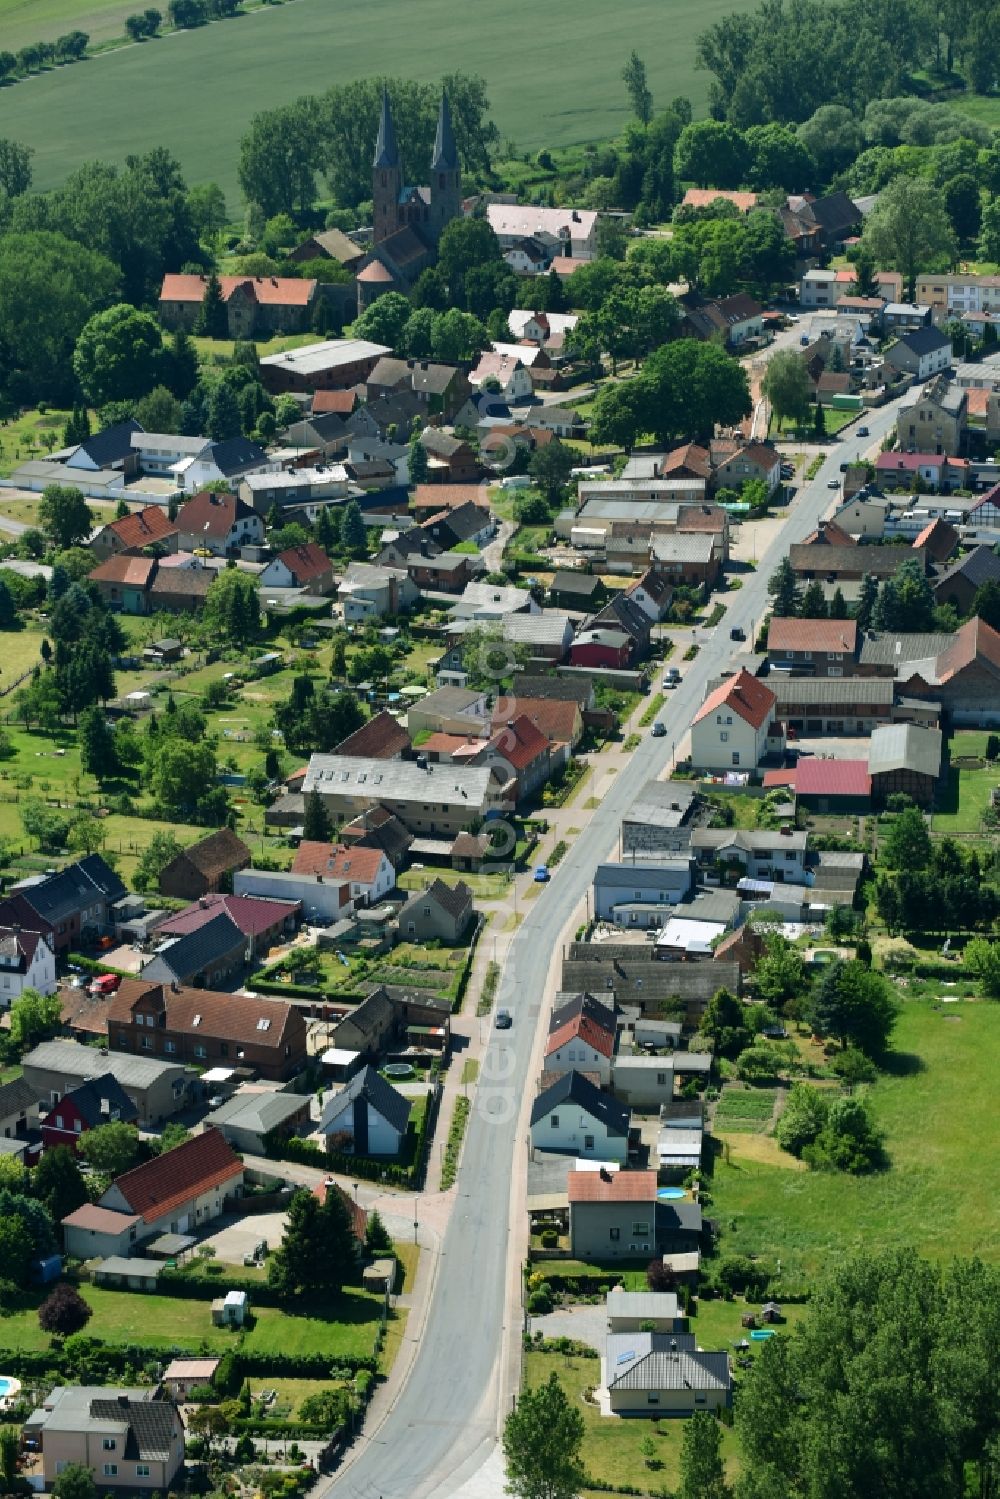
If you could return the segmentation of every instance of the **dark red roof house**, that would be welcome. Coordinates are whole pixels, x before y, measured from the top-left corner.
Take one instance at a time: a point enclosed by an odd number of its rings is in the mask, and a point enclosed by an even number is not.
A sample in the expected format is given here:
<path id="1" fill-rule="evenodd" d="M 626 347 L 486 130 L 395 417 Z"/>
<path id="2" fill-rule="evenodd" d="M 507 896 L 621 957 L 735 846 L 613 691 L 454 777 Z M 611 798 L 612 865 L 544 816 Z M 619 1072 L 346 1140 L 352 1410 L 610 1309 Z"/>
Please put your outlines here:
<path id="1" fill-rule="evenodd" d="M 113 1122 L 131 1124 L 137 1123 L 139 1116 L 137 1108 L 113 1075 L 108 1073 L 88 1080 L 64 1095 L 41 1120 L 41 1130 L 44 1149 L 63 1144 L 76 1153 L 82 1135 L 95 1127 Z"/>
<path id="2" fill-rule="evenodd" d="M 576 637 L 570 648 L 569 665 L 578 667 L 625 669 L 630 666 L 633 644 L 631 639 L 624 631 L 595 627 L 584 631 Z"/>

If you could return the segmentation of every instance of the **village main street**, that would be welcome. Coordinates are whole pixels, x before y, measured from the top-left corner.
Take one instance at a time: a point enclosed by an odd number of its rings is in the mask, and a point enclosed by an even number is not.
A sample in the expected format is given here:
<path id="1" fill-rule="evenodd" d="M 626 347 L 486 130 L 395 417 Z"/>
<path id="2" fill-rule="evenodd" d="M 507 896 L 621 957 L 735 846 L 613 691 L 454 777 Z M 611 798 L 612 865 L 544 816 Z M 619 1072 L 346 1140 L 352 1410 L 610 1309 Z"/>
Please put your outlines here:
<path id="1" fill-rule="evenodd" d="M 513 1012 L 513 1029 L 489 1034 L 450 1214 L 440 1222 L 440 1241 L 430 1252 L 422 1330 L 407 1362 L 409 1376 L 395 1382 L 395 1399 L 374 1417 L 343 1466 L 315 1492 L 371 1499 L 443 1499 L 461 1493 L 464 1499 L 500 1499 L 503 1478 L 496 1444 L 516 1392 L 522 1322 L 521 1277 L 527 1227 L 523 1204 L 527 1121 L 547 1005 L 559 981 L 562 944 L 571 939 L 597 864 L 616 846 L 620 821 L 645 782 L 663 774 L 704 698 L 708 682 L 729 666 L 734 650 L 729 631 L 739 626 L 751 642 L 767 608 L 767 581 L 789 546 L 812 532 L 833 501 L 831 481 L 840 479 L 840 466 L 878 446 L 894 426 L 899 402 L 866 415 L 870 435 L 860 440 L 849 431 L 832 445 L 816 477 L 801 489 L 779 531 L 769 533 L 755 570 L 744 575 L 742 588 L 729 597 L 726 615 L 714 631 L 699 631 L 699 652 L 663 710 L 668 736 L 654 740 L 647 731 L 615 775 L 603 780 L 592 811 L 574 813 L 580 830 L 549 883 L 529 902 L 507 945 L 497 1003 Z"/>

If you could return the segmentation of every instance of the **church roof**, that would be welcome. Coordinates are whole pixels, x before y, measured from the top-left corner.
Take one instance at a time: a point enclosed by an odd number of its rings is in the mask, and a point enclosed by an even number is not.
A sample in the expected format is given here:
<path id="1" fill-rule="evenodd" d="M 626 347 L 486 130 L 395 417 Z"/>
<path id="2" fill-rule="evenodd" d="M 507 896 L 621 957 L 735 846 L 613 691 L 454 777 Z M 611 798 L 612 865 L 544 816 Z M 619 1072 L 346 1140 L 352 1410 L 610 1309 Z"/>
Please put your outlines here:
<path id="1" fill-rule="evenodd" d="M 441 172 L 458 169 L 458 152 L 452 126 L 450 106 L 447 94 L 442 92 L 432 162 L 432 171 Z"/>
<path id="2" fill-rule="evenodd" d="M 397 168 L 401 163 L 391 113 L 388 91 L 383 88 L 381 115 L 373 165 L 375 169 L 384 168 Z"/>

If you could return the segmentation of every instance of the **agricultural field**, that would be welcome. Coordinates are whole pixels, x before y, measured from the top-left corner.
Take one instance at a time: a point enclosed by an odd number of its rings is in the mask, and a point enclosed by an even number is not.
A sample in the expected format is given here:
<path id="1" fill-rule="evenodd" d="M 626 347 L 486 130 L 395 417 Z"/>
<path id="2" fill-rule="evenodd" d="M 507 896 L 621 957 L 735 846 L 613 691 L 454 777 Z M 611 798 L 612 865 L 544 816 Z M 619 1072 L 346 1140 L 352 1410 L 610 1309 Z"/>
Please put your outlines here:
<path id="1" fill-rule="evenodd" d="M 713 1124 L 715 1133 L 736 1133 L 759 1134 L 766 1132 L 771 1122 L 776 1095 L 776 1090 L 745 1088 L 730 1085 L 724 1088 L 715 1110 Z"/>
<path id="2" fill-rule="evenodd" d="M 614 8 L 589 0 L 573 10 L 571 45 L 566 45 L 565 16 L 521 0 L 494 12 L 445 0 L 420 0 L 417 12 L 407 0 L 376 0 L 364 7 L 334 6 L 323 0 L 297 0 L 193 31 L 181 32 L 57 69 L 0 91 L 0 136 L 11 136 L 33 147 L 36 188 L 52 188 L 83 162 L 96 158 L 121 162 L 127 155 L 161 145 L 174 152 L 190 182 L 216 181 L 225 190 L 231 216 L 240 214 L 237 172 L 239 139 L 254 113 L 353 78 L 385 74 L 433 82 L 452 69 L 479 72 L 486 78 L 494 118 L 501 132 L 527 151 L 600 139 L 620 132 L 629 119 L 628 101 L 619 74 L 635 37 L 648 38 L 642 49 L 654 98 L 662 105 L 681 92 L 703 113 L 710 76 L 693 68 L 695 39 L 702 29 L 733 9 L 733 0 L 667 0 L 629 0 Z M 57 30 L 92 29 L 91 17 L 125 12 L 98 0 L 0 0 L 0 30 L 6 46 L 14 46 L 13 27 L 22 41 L 35 41 L 50 19 Z M 180 90 L 189 98 L 213 98 L 211 130 L 199 111 L 176 109 Z M 510 37 L 530 34 L 534 44 L 510 67 Z M 560 66 L 552 68 L 553 47 L 559 48 Z"/>
<path id="3" fill-rule="evenodd" d="M 885 1134 L 890 1169 L 867 1177 L 807 1171 L 766 1136 L 729 1137 L 724 1156 L 716 1159 L 711 1185 L 711 1215 L 723 1223 L 722 1253 L 753 1254 L 781 1262 L 782 1273 L 796 1282 L 818 1275 L 841 1254 L 861 1251 L 876 1252 L 906 1242 L 928 1256 L 977 1255 L 995 1261 L 1000 1234 L 1000 1207 L 992 1183 L 993 1162 L 981 1146 L 981 1120 L 990 1117 L 1000 1042 L 1000 1006 L 979 1001 L 946 1003 L 907 999 L 896 1029 L 891 1069 L 868 1091 L 873 1112 Z"/>

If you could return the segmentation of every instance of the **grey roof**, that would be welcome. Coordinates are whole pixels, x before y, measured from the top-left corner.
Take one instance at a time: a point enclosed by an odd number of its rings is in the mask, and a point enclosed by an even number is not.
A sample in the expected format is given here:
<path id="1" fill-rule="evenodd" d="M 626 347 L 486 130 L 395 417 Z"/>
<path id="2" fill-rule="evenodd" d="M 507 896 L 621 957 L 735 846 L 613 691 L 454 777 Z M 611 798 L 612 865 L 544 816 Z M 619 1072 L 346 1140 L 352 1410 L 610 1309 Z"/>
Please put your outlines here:
<path id="1" fill-rule="evenodd" d="M 471 889 L 461 880 L 452 885 L 437 877 L 431 884 L 424 889 L 413 893 L 408 904 L 431 899 L 443 910 L 454 919 L 459 920 L 472 905 Z"/>
<path id="2" fill-rule="evenodd" d="M 606 1295 L 606 1309 L 609 1317 L 637 1317 L 641 1319 L 659 1317 L 680 1317 L 680 1311 L 677 1295 L 673 1292 L 627 1291 L 616 1285 Z"/>
<path id="3" fill-rule="evenodd" d="M 544 611 L 538 614 L 512 613 L 502 616 L 501 623 L 503 638 L 512 642 L 533 645 L 556 645 L 566 643 L 572 636 L 572 624 L 565 614 Z"/>
<path id="4" fill-rule="evenodd" d="M 459 164 L 458 151 L 453 130 L 449 100 L 446 92 L 442 92 L 431 166 L 432 172 L 444 172 L 458 169 Z"/>
<path id="5" fill-rule="evenodd" d="M 677 919 L 722 922 L 727 925 L 734 921 L 739 911 L 740 900 L 734 891 L 716 888 L 707 888 L 694 891 L 692 897 L 670 908 L 669 912 L 664 914 Z"/>
<path id="6" fill-rule="evenodd" d="M 936 657 L 954 641 L 954 635 L 939 633 L 899 633 L 887 632 L 866 632 L 862 639 L 859 661 L 862 666 L 875 665 L 896 665 L 915 660 L 923 660 Z"/>
<path id="7" fill-rule="evenodd" d="M 594 881 L 595 888 L 601 886 L 612 889 L 634 889 L 636 884 L 671 890 L 689 888 L 692 878 L 691 861 L 684 859 L 599 864 L 595 872 Z"/>
<path id="8" fill-rule="evenodd" d="M 465 714 L 483 700 L 484 694 L 480 691 L 468 688 L 455 686 L 442 686 L 419 700 L 414 706 L 421 711 L 428 710 L 448 716 Z"/>
<path id="9" fill-rule="evenodd" d="M 790 705 L 829 705 L 833 707 L 849 704 L 857 704 L 868 707 L 890 707 L 894 700 L 894 681 L 889 678 L 860 677 L 842 678 L 815 678 L 797 677 L 785 679 L 771 676 L 768 680 L 777 701 L 776 706 L 779 717 Z"/>
<path id="10" fill-rule="evenodd" d="M 597 575 L 571 570 L 556 570 L 550 585 L 550 591 L 578 595 L 586 600 L 603 587 L 601 579 Z"/>
<path id="11" fill-rule="evenodd" d="M 175 978 L 183 982 L 195 977 L 214 961 L 228 956 L 246 942 L 240 929 L 226 912 L 221 912 L 218 916 L 188 934 L 166 944 L 141 970 L 141 978 L 169 981 Z"/>
<path id="12" fill-rule="evenodd" d="M 553 1084 L 539 1093 L 533 1104 L 530 1121 L 532 1126 L 562 1104 L 571 1103 L 603 1124 L 610 1137 L 627 1137 L 630 1117 L 629 1110 L 616 1099 L 596 1087 L 582 1074 L 574 1070 L 561 1075 Z"/>
<path id="13" fill-rule="evenodd" d="M 107 468 L 129 456 L 132 449 L 131 437 L 133 433 L 141 433 L 143 429 L 139 423 L 132 418 L 108 427 L 90 437 L 73 452 L 84 452 L 98 468 Z"/>
<path id="14" fill-rule="evenodd" d="M 596 644 L 608 646 L 613 649 L 620 649 L 629 643 L 631 638 L 624 630 L 592 628 L 583 630 L 575 636 L 574 645 Z"/>
<path id="15" fill-rule="evenodd" d="M 71 1101 L 88 1127 L 93 1127 L 113 1120 L 125 1123 L 136 1122 L 139 1112 L 115 1076 L 109 1073 L 86 1081 L 66 1094 L 61 1102 Z"/>
<path id="16" fill-rule="evenodd" d="M 549 1033 L 553 1033 L 570 1020 L 581 1014 L 589 1016 L 603 1029 L 614 1031 L 616 1027 L 616 1008 L 613 996 L 597 995 L 584 991 L 576 993 L 558 992 L 555 998 L 549 1024 Z"/>
<path id="17" fill-rule="evenodd" d="M 583 709 L 590 701 L 594 692 L 593 683 L 589 676 L 537 675 L 514 673 L 512 695 L 516 698 L 548 698 L 564 701 L 576 701 Z"/>
<path id="18" fill-rule="evenodd" d="M 381 114 L 373 164 L 373 168 L 397 168 L 401 163 L 391 113 L 388 91 L 383 88 Z"/>
<path id="19" fill-rule="evenodd" d="M 563 963 L 562 982 L 566 988 L 588 989 L 593 992 L 613 994 L 619 1004 L 640 1003 L 651 1008 L 663 1000 L 676 998 L 684 1002 L 707 1002 L 721 986 L 740 992 L 740 966 L 736 961 L 721 960 L 708 963 L 670 963 L 655 959 L 651 944 L 647 946 L 630 945 L 625 952 L 611 943 L 605 946 L 615 948 L 614 953 L 601 953 L 603 944 L 596 946 L 592 956 L 576 956 L 581 944 L 574 944 L 570 957 Z"/>
<path id="20" fill-rule="evenodd" d="M 305 796 L 315 789 L 321 794 L 378 800 L 447 804 L 481 809 L 485 804 L 491 780 L 489 767 L 456 766 L 449 764 L 430 764 L 425 768 L 415 761 L 387 761 L 327 754 L 312 754 L 302 789 Z M 420 706 L 425 707 L 429 699 L 423 699 Z"/>
<path id="21" fill-rule="evenodd" d="M 954 576 L 960 575 L 972 586 L 977 588 L 990 581 L 1000 581 L 1000 558 L 990 545 L 978 545 L 970 552 L 956 561 L 937 577 L 935 584 L 935 592 L 945 587 Z"/>
<path id="22" fill-rule="evenodd" d="M 623 822 L 655 826 L 662 828 L 675 828 L 683 822 L 689 813 L 697 794 L 695 786 L 688 782 L 652 780 L 646 783 L 623 818 Z"/>
<path id="23" fill-rule="evenodd" d="M 222 474 L 229 477 L 238 474 L 250 467 L 259 467 L 267 462 L 267 453 L 260 445 L 245 437 L 241 436 L 211 444 L 210 457 Z"/>
<path id="24" fill-rule="evenodd" d="M 606 1370 L 609 1389 L 642 1391 L 677 1390 L 690 1392 L 693 1398 L 695 1391 L 729 1391 L 731 1387 L 729 1357 L 726 1352 L 705 1352 L 683 1349 L 671 1334 L 639 1333 L 612 1335 L 607 1340 Z"/>
<path id="25" fill-rule="evenodd" d="M 671 561 L 707 563 L 711 560 L 715 543 L 713 534 L 696 532 L 680 532 L 666 535 L 655 534 L 651 539 L 651 555 L 656 561 Z"/>
<path id="26" fill-rule="evenodd" d="M 906 769 L 936 778 L 940 774 L 942 750 L 942 732 L 936 728 L 900 723 L 876 728 L 871 734 L 869 750 L 869 772 L 873 775 L 886 773 L 899 769 Z"/>
<path id="27" fill-rule="evenodd" d="M 263 1134 L 289 1120 L 302 1109 L 305 1100 L 302 1095 L 273 1091 L 252 1093 L 237 1093 L 208 1115 L 205 1122 L 209 1125 L 221 1127 L 228 1125 L 234 1128 L 248 1130 Z"/>
<path id="28" fill-rule="evenodd" d="M 770 853 L 776 850 L 795 850 L 804 852 L 808 845 L 808 832 L 804 830 L 792 830 L 786 834 L 776 830 L 721 828 L 723 829 L 698 828 L 693 830 L 691 840 L 692 848 L 711 849 L 734 846 L 750 853 L 762 852 Z"/>
<path id="29" fill-rule="evenodd" d="M 346 1087 L 329 1099 L 324 1114 L 324 1125 L 328 1116 L 339 1115 L 344 1105 L 360 1099 L 365 1101 L 378 1113 L 401 1135 L 406 1131 L 411 1110 L 411 1101 L 399 1092 L 371 1066 L 366 1066 L 352 1078 Z"/>
<path id="30" fill-rule="evenodd" d="M 934 352 L 943 347 L 950 345 L 951 341 L 947 335 L 932 326 L 923 326 L 901 334 L 897 342 L 904 345 L 919 357 Z M 885 310 L 890 313 L 891 308 Z"/>
<path id="31" fill-rule="evenodd" d="M 0 1120 L 24 1113 L 35 1106 L 40 1101 L 41 1095 L 36 1087 L 22 1076 L 0 1086 Z"/>
<path id="32" fill-rule="evenodd" d="M 679 1232 L 697 1235 L 701 1233 L 703 1224 L 703 1217 L 700 1204 L 687 1200 L 668 1202 L 657 1200 L 655 1206 L 656 1231 L 659 1238 Z"/>
<path id="33" fill-rule="evenodd" d="M 179 1436 L 180 1423 L 176 1407 L 168 1401 L 123 1401 L 116 1399 L 96 1399 L 91 1402 L 90 1413 L 94 1421 L 100 1423 L 106 1422 L 115 1427 L 120 1424 L 128 1428 L 122 1456 L 127 1459 L 164 1461 L 170 1458 L 172 1442 Z"/>
<path id="34" fill-rule="evenodd" d="M 112 1073 L 124 1087 L 148 1088 L 167 1074 L 184 1072 L 180 1064 L 124 1053 L 106 1053 L 93 1047 L 67 1040 L 54 1040 L 41 1043 L 23 1058 L 23 1066 L 43 1071 L 59 1073 L 68 1078 L 75 1076 L 83 1079 L 108 1073 Z"/>
<path id="35" fill-rule="evenodd" d="M 675 1052 L 671 1060 L 675 1074 L 706 1074 L 710 1072 L 713 1059 L 713 1053 L 685 1051 L 687 1052 Z"/>
<path id="36" fill-rule="evenodd" d="M 374 1040 L 384 1033 L 387 1026 L 391 1027 L 395 1020 L 395 1008 L 384 986 L 378 985 L 352 1010 L 342 1017 L 334 1031 L 342 1024 L 354 1025 L 362 1035 L 371 1036 Z"/>
<path id="37" fill-rule="evenodd" d="M 31 906 L 45 921 L 55 924 L 82 907 L 92 905 L 97 894 L 111 902 L 121 899 L 127 892 L 127 887 L 99 855 L 95 854 L 68 866 L 54 875 L 20 890 L 15 886 L 13 893 L 22 894 Z"/>

